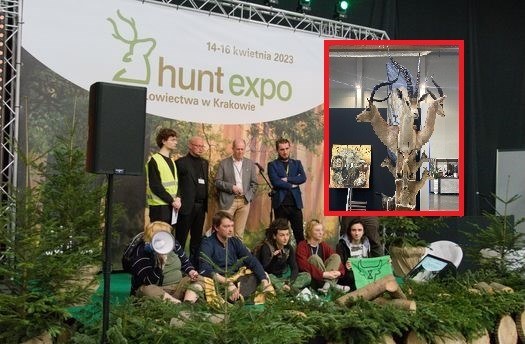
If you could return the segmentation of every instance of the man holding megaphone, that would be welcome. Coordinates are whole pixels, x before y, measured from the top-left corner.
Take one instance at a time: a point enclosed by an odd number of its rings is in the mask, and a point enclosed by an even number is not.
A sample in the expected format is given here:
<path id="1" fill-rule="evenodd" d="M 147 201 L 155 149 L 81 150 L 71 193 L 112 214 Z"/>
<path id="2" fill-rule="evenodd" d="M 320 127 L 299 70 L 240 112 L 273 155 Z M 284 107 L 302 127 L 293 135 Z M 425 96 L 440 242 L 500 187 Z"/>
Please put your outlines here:
<path id="1" fill-rule="evenodd" d="M 203 289 L 199 281 L 199 275 L 186 255 L 183 248 L 171 235 L 172 227 L 167 223 L 160 221 L 155 221 L 146 226 L 143 236 L 143 241 L 138 244 L 136 249 L 133 253 L 131 270 L 132 276 L 131 285 L 131 295 L 146 296 L 159 298 L 177 303 L 184 301 L 194 302 L 198 299 L 198 295 Z"/>

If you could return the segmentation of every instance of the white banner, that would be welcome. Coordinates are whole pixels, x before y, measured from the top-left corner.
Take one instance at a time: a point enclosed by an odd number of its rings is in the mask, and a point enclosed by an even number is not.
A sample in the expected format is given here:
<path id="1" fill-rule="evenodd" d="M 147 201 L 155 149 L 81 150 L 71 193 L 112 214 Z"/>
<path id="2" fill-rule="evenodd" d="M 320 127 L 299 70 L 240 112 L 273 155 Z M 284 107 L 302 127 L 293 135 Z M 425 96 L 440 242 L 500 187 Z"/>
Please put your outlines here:
<path id="1" fill-rule="evenodd" d="M 195 122 L 229 124 L 254 123 L 274 120 L 299 114 L 323 103 L 323 39 L 316 35 L 202 14 L 190 10 L 157 4 L 126 0 L 24 0 L 23 47 L 46 66 L 73 83 L 87 90 L 92 83 L 100 81 L 148 87 L 147 112 L 164 117 Z"/>

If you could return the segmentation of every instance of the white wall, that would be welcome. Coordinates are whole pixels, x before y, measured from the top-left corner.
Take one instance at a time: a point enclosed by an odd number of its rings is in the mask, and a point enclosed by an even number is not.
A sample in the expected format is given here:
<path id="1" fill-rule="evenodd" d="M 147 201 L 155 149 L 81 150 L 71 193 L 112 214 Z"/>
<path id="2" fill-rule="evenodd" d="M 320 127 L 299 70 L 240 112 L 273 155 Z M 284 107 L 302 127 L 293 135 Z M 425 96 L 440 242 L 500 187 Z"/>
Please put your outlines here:
<path id="1" fill-rule="evenodd" d="M 445 118 L 437 116 L 433 134 L 429 143 L 422 148 L 430 158 L 445 159 L 459 159 L 459 100 L 458 55 L 453 53 L 434 53 L 421 57 L 421 83 L 425 80 L 425 76 L 433 75 L 435 80 L 442 88 L 444 93 L 447 97 L 444 103 Z M 354 107 L 361 108 L 366 107 L 367 98 L 374 86 L 386 80 L 386 64 L 389 60 L 388 57 L 331 57 L 329 62 L 330 72 L 330 108 L 350 108 Z M 415 81 L 417 70 L 418 57 L 394 57 L 397 62 L 409 69 Z M 429 210 L 429 186 L 422 188 L 420 194 L 420 210 Z M 376 92 L 375 98 L 382 98 L 386 96 L 386 86 Z M 429 79 L 426 86 L 438 97 L 438 92 Z M 427 105 L 422 105 L 422 123 L 424 123 Z M 379 107 L 386 107 L 386 102 L 375 104 Z M 429 169 L 428 162 L 422 166 Z M 361 90 L 355 86 L 360 84 Z"/>
<path id="2" fill-rule="evenodd" d="M 423 83 L 425 75 L 433 75 L 435 80 L 442 87 L 447 98 L 444 103 L 446 117 L 437 117 L 434 132 L 430 140 L 430 148 L 426 150 L 432 158 L 445 159 L 459 159 L 459 128 L 458 59 L 457 55 L 432 53 L 421 58 L 421 74 Z M 349 57 L 330 57 L 330 108 L 366 107 L 366 100 L 374 86 L 386 80 L 386 69 L 387 57 L 367 57 L 363 58 Z M 396 61 L 408 68 L 415 79 L 418 57 L 395 57 Z M 383 88 L 376 93 L 377 98 L 386 96 L 386 90 Z M 429 80 L 426 85 L 437 95 L 437 91 Z M 386 103 L 377 103 L 377 107 L 386 107 Z M 361 84 L 361 90 L 356 88 L 356 84 Z"/>

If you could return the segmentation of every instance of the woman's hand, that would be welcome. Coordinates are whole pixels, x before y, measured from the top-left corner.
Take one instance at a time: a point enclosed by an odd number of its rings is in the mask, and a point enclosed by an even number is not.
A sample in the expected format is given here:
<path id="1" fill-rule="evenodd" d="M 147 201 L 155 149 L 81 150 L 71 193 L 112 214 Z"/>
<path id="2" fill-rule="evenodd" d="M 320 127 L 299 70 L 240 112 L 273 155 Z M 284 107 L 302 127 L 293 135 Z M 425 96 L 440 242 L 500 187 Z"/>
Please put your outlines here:
<path id="1" fill-rule="evenodd" d="M 192 281 L 194 281 L 198 280 L 199 276 L 199 274 L 196 270 L 192 270 L 190 271 L 189 271 L 188 275 Z"/>
<path id="2" fill-rule="evenodd" d="M 323 279 L 337 279 L 342 274 L 338 271 L 324 271 L 323 274 Z"/>
<path id="3" fill-rule="evenodd" d="M 345 264 L 345 265 L 347 269 L 347 270 L 351 270 L 352 269 L 352 265 L 350 261 L 348 260 Z"/>

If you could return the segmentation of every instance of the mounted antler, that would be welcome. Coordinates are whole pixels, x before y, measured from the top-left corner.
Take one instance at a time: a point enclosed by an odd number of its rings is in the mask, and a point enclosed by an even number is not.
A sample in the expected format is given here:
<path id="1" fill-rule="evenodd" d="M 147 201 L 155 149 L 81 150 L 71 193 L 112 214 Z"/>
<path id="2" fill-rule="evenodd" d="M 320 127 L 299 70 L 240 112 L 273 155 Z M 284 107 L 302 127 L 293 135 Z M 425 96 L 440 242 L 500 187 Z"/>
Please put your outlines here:
<path id="1" fill-rule="evenodd" d="M 386 100 L 390 97 L 390 93 L 387 92 L 387 96 L 384 98 L 380 100 L 376 99 L 374 99 L 375 92 L 379 89 L 384 86 L 390 86 L 395 83 L 398 79 L 399 75 L 399 71 L 398 73 L 398 76 L 394 80 L 381 83 L 373 87 L 373 89 L 370 96 L 369 102 L 374 102 L 372 101 L 381 102 Z"/>
<path id="2" fill-rule="evenodd" d="M 356 122 L 370 122 L 374 131 L 381 142 L 387 146 L 390 150 L 395 151 L 397 150 L 398 127 L 394 126 L 388 125 L 379 112 L 377 108 L 373 103 L 375 101 L 385 101 L 390 95 L 389 93 L 386 98 L 380 100 L 374 99 L 375 92 L 382 87 L 391 85 L 396 82 L 398 78 L 391 81 L 384 82 L 374 86 L 369 99 L 369 107 L 356 116 Z"/>
<path id="3" fill-rule="evenodd" d="M 414 92 L 411 77 L 409 72 L 407 68 L 395 61 L 391 56 L 389 57 L 392 63 L 398 70 L 402 75 L 405 80 L 406 81 L 408 94 L 410 98 L 413 98 Z"/>

